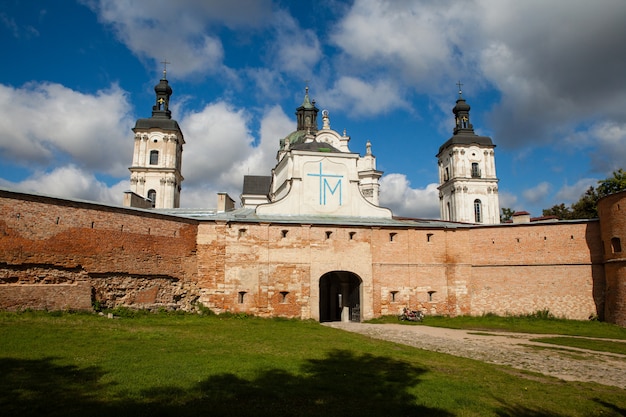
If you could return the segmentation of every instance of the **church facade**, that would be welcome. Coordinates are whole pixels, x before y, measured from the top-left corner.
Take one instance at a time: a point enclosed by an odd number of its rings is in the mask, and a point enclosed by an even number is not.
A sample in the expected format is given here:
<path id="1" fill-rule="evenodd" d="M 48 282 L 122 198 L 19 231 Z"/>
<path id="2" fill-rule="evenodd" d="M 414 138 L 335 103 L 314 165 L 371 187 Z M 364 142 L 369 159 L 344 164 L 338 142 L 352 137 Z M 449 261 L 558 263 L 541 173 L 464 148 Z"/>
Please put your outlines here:
<path id="1" fill-rule="evenodd" d="M 160 188 L 137 188 L 126 195 L 130 208 L 0 190 L 0 308 L 89 309 L 94 304 L 104 307 L 164 308 L 192 310 L 201 304 L 218 313 L 229 312 L 330 321 L 360 321 L 384 315 L 396 315 L 406 306 L 433 315 L 525 314 L 548 310 L 556 316 L 583 320 L 594 316 L 626 327 L 626 264 L 621 246 L 626 230 L 625 217 L 626 193 L 615 194 L 599 201 L 600 219 L 573 221 L 530 221 L 499 225 L 493 215 L 497 207 L 497 180 L 491 139 L 474 135 L 469 119 L 469 108 L 459 94 L 454 113 L 458 121 L 452 138 L 441 147 L 438 156 L 441 181 L 442 220 L 396 219 L 388 209 L 378 206 L 378 180 L 383 173 L 377 170 L 370 143 L 362 156 L 349 150 L 349 136 L 331 130 L 329 113 L 322 111 L 322 127 L 317 126 L 317 109 L 306 93 L 302 104 L 296 111 L 296 130 L 280 141 L 276 165 L 270 176 L 249 177 L 244 183 L 241 207 L 235 208 L 228 196 L 219 196 L 224 205 L 216 210 L 190 210 L 158 205 Z M 181 155 L 173 150 L 184 143 L 181 132 L 157 127 L 153 121 L 137 123 L 135 130 L 140 136 L 131 167 L 131 178 L 150 173 L 149 153 L 156 149 L 160 155 Z M 180 184 L 179 163 L 158 172 Z M 160 141 L 169 134 L 168 150 L 147 147 Z M 167 108 L 156 105 L 152 117 L 157 120 Z M 144 193 L 150 189 L 157 191 L 156 200 Z"/>

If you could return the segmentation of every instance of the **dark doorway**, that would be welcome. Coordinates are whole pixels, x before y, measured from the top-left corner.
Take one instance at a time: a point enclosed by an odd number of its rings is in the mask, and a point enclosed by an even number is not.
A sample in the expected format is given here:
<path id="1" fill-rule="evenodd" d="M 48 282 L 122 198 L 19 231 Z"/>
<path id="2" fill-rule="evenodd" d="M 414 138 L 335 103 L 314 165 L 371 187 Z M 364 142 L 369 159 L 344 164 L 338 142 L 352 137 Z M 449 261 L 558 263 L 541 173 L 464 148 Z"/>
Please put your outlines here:
<path id="1" fill-rule="evenodd" d="M 333 271 L 325 274 L 320 278 L 319 285 L 319 302 L 320 322 L 337 321 L 351 321 L 360 322 L 361 318 L 360 301 L 361 280 L 356 274 L 346 271 Z"/>

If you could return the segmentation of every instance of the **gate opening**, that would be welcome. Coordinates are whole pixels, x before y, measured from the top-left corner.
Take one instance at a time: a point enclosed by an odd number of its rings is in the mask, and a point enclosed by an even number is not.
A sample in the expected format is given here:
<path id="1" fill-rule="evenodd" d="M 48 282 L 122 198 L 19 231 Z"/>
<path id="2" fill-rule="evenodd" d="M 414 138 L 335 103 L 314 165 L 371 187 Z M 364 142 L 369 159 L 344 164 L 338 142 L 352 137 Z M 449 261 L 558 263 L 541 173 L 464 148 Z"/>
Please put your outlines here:
<path id="1" fill-rule="evenodd" d="M 345 271 L 333 271 L 325 274 L 320 278 L 319 285 L 319 304 L 320 322 L 339 321 L 348 321 L 361 322 L 361 281 L 359 276 L 351 272 Z"/>

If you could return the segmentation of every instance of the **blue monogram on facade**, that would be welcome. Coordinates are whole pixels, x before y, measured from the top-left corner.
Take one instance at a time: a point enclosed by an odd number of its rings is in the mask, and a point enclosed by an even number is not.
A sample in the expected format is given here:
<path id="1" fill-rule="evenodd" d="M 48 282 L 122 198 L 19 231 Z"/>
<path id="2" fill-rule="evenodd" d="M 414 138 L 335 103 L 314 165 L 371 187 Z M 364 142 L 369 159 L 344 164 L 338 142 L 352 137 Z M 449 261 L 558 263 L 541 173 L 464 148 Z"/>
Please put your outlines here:
<path id="1" fill-rule="evenodd" d="M 343 175 L 329 174 L 323 173 L 322 162 L 319 162 L 319 173 L 310 173 L 306 175 L 314 177 L 319 177 L 319 205 L 326 205 L 327 201 L 327 197 L 333 196 L 338 192 L 339 205 L 342 205 L 342 181 Z"/>

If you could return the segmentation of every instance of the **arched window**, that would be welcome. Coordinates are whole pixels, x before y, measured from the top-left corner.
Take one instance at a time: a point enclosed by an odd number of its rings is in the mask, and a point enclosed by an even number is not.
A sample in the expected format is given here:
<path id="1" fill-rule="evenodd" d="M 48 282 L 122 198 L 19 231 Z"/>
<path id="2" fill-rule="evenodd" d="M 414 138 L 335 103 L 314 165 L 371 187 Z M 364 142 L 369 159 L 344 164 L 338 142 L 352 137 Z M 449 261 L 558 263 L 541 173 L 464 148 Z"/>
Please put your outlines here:
<path id="1" fill-rule="evenodd" d="M 153 209 L 155 207 L 156 199 L 156 192 L 154 189 L 150 189 L 148 192 L 147 197 L 151 201 Z"/>
<path id="2" fill-rule="evenodd" d="M 158 161 L 159 153 L 157 150 L 153 150 L 151 151 L 150 152 L 150 165 L 158 165 Z"/>
<path id="3" fill-rule="evenodd" d="M 480 200 L 476 199 L 474 202 L 475 223 L 482 223 L 482 204 Z"/>

